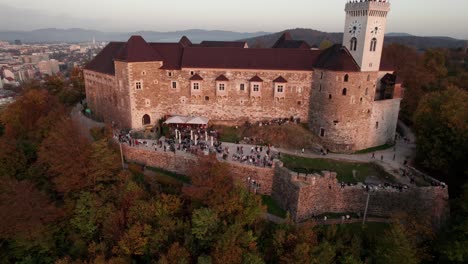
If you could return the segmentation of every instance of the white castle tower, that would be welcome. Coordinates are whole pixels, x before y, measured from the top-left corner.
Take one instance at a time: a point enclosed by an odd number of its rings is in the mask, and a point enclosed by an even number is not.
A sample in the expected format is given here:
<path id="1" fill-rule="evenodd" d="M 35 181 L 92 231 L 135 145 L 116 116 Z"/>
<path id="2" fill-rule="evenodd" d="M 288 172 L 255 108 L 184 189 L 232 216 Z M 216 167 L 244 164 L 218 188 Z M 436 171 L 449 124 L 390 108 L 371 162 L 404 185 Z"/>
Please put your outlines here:
<path id="1" fill-rule="evenodd" d="M 388 0 L 356 0 L 347 3 L 345 8 L 346 14 L 346 18 L 343 41 L 343 46 L 347 47 L 357 63 L 358 63 L 362 71 L 378 71 L 380 66 L 381 57 L 386 25 L 386 20 L 388 13 L 390 10 L 390 4 Z"/>

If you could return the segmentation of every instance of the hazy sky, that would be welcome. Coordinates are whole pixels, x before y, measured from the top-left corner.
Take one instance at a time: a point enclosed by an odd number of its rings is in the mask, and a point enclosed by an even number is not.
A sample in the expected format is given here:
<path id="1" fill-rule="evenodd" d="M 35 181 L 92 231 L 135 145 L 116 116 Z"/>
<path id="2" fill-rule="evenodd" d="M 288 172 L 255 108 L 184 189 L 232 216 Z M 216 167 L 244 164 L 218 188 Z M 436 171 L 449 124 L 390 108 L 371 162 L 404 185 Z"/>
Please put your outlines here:
<path id="1" fill-rule="evenodd" d="M 4 0 L 0 0 L 0 30 L 29 30 L 49 27 L 64 28 L 75 27 L 108 31 L 136 31 L 143 30 L 166 31 L 190 29 L 214 29 L 247 32 L 265 31 L 274 32 L 296 27 L 309 28 L 331 32 L 342 32 L 345 15 L 344 6 L 347 0 L 191 0 Z M 404 32 L 417 35 L 440 35 L 468 39 L 468 0 L 391 0 L 392 10 L 388 19 L 387 32 Z"/>

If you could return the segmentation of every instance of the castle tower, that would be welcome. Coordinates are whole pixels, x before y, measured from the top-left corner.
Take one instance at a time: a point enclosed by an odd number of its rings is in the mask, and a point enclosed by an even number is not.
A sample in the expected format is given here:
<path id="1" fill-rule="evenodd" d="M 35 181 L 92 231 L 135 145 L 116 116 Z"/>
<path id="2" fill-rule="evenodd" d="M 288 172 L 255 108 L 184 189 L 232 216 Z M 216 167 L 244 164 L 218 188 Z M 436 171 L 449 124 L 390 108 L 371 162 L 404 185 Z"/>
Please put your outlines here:
<path id="1" fill-rule="evenodd" d="M 344 31 L 343 44 L 349 50 L 353 57 L 360 67 L 362 71 L 378 71 L 379 69 L 385 32 L 387 16 L 390 9 L 390 4 L 388 0 L 354 0 L 347 3 L 345 8 L 346 14 L 346 18 Z"/>

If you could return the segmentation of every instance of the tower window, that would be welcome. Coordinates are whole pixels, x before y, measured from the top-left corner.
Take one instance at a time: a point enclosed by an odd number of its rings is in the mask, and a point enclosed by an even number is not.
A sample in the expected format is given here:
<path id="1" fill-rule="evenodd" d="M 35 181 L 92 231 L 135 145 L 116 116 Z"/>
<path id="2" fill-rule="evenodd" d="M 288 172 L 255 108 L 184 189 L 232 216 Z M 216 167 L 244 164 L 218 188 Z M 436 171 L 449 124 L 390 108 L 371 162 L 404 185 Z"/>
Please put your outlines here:
<path id="1" fill-rule="evenodd" d="M 356 51 L 357 47 L 357 39 L 358 38 L 354 37 L 350 40 L 350 51 Z"/>
<path id="2" fill-rule="evenodd" d="M 172 81 L 172 85 L 171 85 L 173 89 L 176 89 L 177 87 L 177 82 L 176 81 Z"/>
<path id="3" fill-rule="evenodd" d="M 209 96 L 205 96 L 205 101 L 209 101 Z"/>
<path id="4" fill-rule="evenodd" d="M 240 84 L 240 91 L 244 91 L 245 89 L 245 84 Z"/>
<path id="5" fill-rule="evenodd" d="M 320 128 L 320 136 L 323 137 L 325 136 L 325 129 L 324 128 Z"/>
<path id="6" fill-rule="evenodd" d="M 377 130 L 379 126 L 379 122 L 376 122 L 375 127 Z"/>
<path id="7" fill-rule="evenodd" d="M 376 50 L 377 43 L 377 39 L 375 38 L 374 37 L 371 41 L 370 51 L 373 52 L 377 51 Z"/>
<path id="8" fill-rule="evenodd" d="M 173 73 L 172 72 L 168 72 L 168 76 L 171 77 L 173 76 Z"/>
<path id="9" fill-rule="evenodd" d="M 349 80 L 349 76 L 347 73 L 344 77 L 344 82 L 348 82 Z"/>
<path id="10" fill-rule="evenodd" d="M 347 94 L 347 88 L 343 88 L 342 93 L 343 96 L 346 96 Z"/>
<path id="11" fill-rule="evenodd" d="M 329 95 L 329 99 L 331 100 L 332 99 L 332 95 L 330 93 Z"/>

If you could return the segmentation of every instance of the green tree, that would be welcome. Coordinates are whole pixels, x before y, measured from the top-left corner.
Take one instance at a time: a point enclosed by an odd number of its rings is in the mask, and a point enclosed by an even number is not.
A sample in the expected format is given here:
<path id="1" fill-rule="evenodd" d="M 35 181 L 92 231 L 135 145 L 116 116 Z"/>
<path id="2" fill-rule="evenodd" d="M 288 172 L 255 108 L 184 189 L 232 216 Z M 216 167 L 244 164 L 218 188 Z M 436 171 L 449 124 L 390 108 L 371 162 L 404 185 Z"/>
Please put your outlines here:
<path id="1" fill-rule="evenodd" d="M 443 172 L 447 175 L 451 172 L 458 174 L 458 183 L 467 180 L 460 177 L 466 171 L 466 160 L 468 160 L 468 121 L 468 93 L 460 89 L 453 87 L 449 87 L 445 90 L 431 93 L 422 98 L 421 102 L 414 116 L 414 127 L 417 138 L 417 154 L 418 159 L 426 168 Z"/>
<path id="2" fill-rule="evenodd" d="M 379 241 L 377 241 L 376 255 L 375 259 L 377 263 L 393 263 L 398 264 L 402 263 L 413 264 L 419 263 L 420 260 L 417 255 L 417 251 L 415 247 L 408 239 L 405 234 L 404 229 L 399 223 L 394 223 L 391 227 Z"/>

